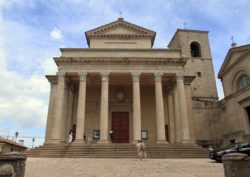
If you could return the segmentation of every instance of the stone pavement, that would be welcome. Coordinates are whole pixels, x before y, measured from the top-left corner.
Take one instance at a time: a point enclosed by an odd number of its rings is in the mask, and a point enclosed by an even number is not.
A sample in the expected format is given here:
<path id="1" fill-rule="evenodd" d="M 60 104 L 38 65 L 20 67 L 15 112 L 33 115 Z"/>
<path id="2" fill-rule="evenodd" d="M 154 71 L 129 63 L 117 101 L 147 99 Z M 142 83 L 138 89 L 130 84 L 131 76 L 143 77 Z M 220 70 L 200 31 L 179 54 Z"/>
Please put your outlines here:
<path id="1" fill-rule="evenodd" d="M 25 177 L 224 177 L 223 164 L 214 162 L 208 159 L 149 159 L 146 161 L 140 161 L 136 159 L 107 159 L 85 158 L 28 158 L 27 161 L 26 168 Z"/>

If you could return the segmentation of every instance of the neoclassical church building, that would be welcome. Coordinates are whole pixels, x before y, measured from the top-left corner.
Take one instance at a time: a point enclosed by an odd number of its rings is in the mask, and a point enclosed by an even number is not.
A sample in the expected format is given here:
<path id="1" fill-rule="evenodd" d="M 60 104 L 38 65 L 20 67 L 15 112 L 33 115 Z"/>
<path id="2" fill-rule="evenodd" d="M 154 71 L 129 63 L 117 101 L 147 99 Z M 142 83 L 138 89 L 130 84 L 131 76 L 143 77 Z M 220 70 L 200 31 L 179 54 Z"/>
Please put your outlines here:
<path id="1" fill-rule="evenodd" d="M 250 78 L 250 46 L 235 47 L 230 49 L 219 74 L 223 84 L 225 94 L 225 98 L 219 102 L 217 92 L 208 35 L 208 31 L 178 29 L 166 48 L 153 48 L 156 32 L 128 22 L 119 17 L 118 20 L 86 32 L 88 48 L 61 48 L 61 56 L 53 58 L 59 70 L 56 75 L 47 75 L 46 77 L 50 83 L 51 89 L 47 122 L 45 144 L 52 144 L 67 143 L 69 132 L 73 131 L 73 143 L 85 143 L 87 138 L 91 137 L 94 143 L 106 144 L 111 143 L 109 132 L 113 129 L 113 143 L 133 143 L 142 138 L 146 143 L 164 144 L 189 143 L 203 145 L 225 143 L 234 139 L 241 141 L 249 140 L 250 128 Z"/>

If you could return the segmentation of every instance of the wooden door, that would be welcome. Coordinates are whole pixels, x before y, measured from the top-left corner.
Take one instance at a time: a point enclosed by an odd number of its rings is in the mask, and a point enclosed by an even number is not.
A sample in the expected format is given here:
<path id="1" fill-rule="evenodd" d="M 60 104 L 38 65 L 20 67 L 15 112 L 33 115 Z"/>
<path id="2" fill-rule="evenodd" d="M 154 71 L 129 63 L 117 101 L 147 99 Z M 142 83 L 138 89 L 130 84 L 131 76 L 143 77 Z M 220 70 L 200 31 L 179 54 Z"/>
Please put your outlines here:
<path id="1" fill-rule="evenodd" d="M 114 131 L 114 137 L 113 142 L 116 143 L 129 143 L 129 113 L 127 112 L 113 112 L 112 115 L 112 128 Z"/>

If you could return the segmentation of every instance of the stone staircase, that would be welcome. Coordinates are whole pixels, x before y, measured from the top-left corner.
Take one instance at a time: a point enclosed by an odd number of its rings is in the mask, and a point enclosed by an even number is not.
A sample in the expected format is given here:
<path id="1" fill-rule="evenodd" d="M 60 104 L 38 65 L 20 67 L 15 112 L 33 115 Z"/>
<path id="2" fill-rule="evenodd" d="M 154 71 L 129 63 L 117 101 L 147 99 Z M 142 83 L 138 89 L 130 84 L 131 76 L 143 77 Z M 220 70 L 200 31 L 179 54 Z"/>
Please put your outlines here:
<path id="1" fill-rule="evenodd" d="M 26 151 L 25 154 L 29 157 L 41 157 L 62 158 L 133 158 L 137 157 L 137 151 L 134 144 L 89 144 L 61 144 L 59 145 L 51 144 L 49 145 L 44 145 L 34 149 Z M 208 150 L 202 148 L 195 145 L 185 145 L 155 144 L 147 144 L 147 157 L 150 158 L 208 158 L 209 154 Z"/>

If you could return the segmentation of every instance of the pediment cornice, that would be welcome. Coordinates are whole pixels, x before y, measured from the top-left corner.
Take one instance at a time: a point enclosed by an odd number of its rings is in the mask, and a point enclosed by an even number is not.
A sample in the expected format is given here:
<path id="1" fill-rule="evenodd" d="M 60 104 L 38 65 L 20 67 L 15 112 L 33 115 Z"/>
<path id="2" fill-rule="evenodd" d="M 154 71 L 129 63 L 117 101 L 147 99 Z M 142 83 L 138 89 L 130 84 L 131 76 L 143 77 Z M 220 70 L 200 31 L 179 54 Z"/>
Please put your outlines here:
<path id="1" fill-rule="evenodd" d="M 124 19 L 120 18 L 118 20 L 113 22 L 85 32 L 88 44 L 90 43 L 90 39 L 95 38 L 151 38 L 151 41 L 152 45 L 153 45 L 156 33 L 153 31 L 147 29 L 128 22 L 123 20 Z M 132 32 L 133 33 L 117 33 L 111 34 L 113 33 L 106 33 L 117 28 L 122 28 Z"/>
<path id="2" fill-rule="evenodd" d="M 245 45 L 247 46 L 242 46 L 234 48 L 231 48 L 228 52 L 226 57 L 222 65 L 218 74 L 218 78 L 220 78 L 221 79 L 225 73 L 242 59 L 246 56 L 249 55 L 250 51 L 250 45 Z M 232 62 L 231 62 L 233 55 L 237 52 L 241 52 L 242 54 L 238 57 L 236 61 Z"/>

